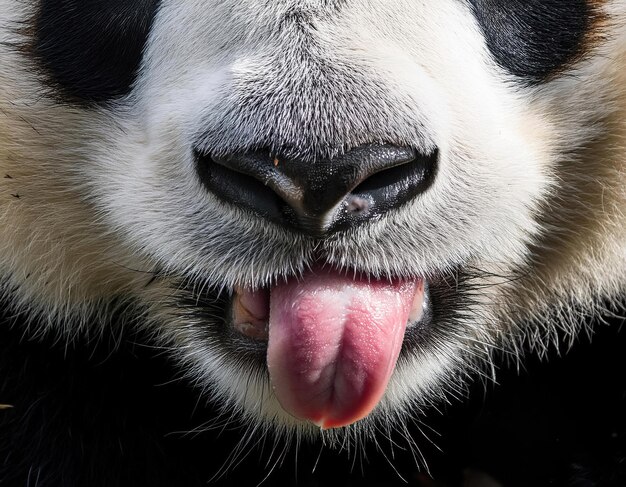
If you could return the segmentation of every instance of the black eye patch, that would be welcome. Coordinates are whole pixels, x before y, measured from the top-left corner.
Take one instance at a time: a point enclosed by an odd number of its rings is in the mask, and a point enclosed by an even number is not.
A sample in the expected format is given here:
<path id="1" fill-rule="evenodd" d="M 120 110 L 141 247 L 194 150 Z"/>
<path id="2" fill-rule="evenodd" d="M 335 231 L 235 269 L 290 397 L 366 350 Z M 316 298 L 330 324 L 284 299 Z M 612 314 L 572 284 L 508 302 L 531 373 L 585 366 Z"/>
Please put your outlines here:
<path id="1" fill-rule="evenodd" d="M 41 0 L 37 14 L 34 19 L 34 41 L 32 47 L 35 55 L 49 80 L 63 98 L 76 102 L 101 103 L 112 100 L 129 92 L 135 79 L 145 44 L 160 0 Z"/>
<path id="2" fill-rule="evenodd" d="M 496 62 L 508 72 L 529 84 L 537 84 L 547 80 L 577 58 L 584 50 L 586 38 L 593 25 L 594 11 L 587 0 L 468 0 L 485 37 L 487 45 Z"/>

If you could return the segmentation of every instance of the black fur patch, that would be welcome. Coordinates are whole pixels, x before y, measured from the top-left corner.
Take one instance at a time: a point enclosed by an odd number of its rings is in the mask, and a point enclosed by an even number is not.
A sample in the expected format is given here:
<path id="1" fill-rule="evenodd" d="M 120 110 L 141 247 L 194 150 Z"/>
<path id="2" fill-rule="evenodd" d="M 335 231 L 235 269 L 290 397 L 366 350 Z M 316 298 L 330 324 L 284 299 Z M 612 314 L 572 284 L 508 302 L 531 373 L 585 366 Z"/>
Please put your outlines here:
<path id="1" fill-rule="evenodd" d="M 141 59 L 142 53 L 158 6 L 159 0 L 42 0 L 34 21 L 34 53 L 54 87 L 59 90 L 63 98 L 83 102 L 102 103 L 128 93 L 132 87 Z"/>
<path id="2" fill-rule="evenodd" d="M 548 80 L 553 75 L 562 70 L 583 53 L 586 39 L 593 26 L 594 11 L 588 0 L 468 0 L 485 37 L 488 48 L 498 64 L 513 75 L 532 85 Z"/>

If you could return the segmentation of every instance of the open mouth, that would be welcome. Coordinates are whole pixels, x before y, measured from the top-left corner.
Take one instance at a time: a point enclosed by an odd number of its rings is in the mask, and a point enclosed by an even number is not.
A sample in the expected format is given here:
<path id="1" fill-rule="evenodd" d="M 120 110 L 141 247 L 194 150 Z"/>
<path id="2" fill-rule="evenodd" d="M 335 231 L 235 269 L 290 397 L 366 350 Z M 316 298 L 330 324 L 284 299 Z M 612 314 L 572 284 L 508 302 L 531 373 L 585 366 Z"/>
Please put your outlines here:
<path id="1" fill-rule="evenodd" d="M 318 268 L 307 272 L 298 278 L 286 279 L 272 286 L 253 290 L 237 288 L 226 305 L 226 326 L 235 340 L 245 342 L 263 353 L 273 392 L 284 410 L 293 416 L 313 423 L 325 429 L 345 426 L 365 417 L 375 408 L 384 394 L 408 333 L 425 322 L 430 316 L 430 299 L 427 285 L 423 279 L 376 279 L 364 274 L 340 272 L 332 269 Z"/>

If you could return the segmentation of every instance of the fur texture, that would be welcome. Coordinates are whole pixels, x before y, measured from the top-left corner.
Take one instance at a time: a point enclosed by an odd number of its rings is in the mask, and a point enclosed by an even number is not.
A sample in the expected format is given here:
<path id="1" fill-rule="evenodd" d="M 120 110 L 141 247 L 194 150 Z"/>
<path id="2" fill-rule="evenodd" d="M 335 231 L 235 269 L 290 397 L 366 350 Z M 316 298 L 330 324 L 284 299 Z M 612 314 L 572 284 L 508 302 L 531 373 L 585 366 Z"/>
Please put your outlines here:
<path id="1" fill-rule="evenodd" d="M 95 3 L 0 0 L 0 272 L 5 323 L 26 340 L 43 339 L 69 345 L 140 336 L 143 344 L 160 349 L 172 360 L 171 379 L 182 376 L 219 410 L 276 436 L 320 438 L 319 430 L 284 413 L 274 396 L 254 345 L 240 343 L 225 333 L 224 303 L 237 287 L 259 288 L 300 273 L 315 263 L 378 277 L 425 277 L 431 284 L 433 322 L 417 342 L 406 346 L 383 400 L 371 416 L 353 426 L 323 435 L 325 442 L 350 446 L 420 415 L 424 409 L 462 391 L 471 377 L 492 373 L 496 351 L 519 361 L 529 349 L 545 353 L 560 340 L 573 341 L 590 318 L 621 310 L 626 284 L 626 4 L 621 0 L 576 2 L 542 1 L 527 12 L 521 2 L 461 1 L 277 0 L 136 2 L 127 16 L 105 15 Z M 392 143 L 440 153 L 437 177 L 429 191 L 376 221 L 319 239 L 300 235 L 219 200 L 202 186 L 195 169 L 194 149 L 220 155 L 265 148 L 314 162 L 367 143 Z M 127 55 L 112 73 L 109 60 L 85 69 L 81 56 L 114 56 L 118 49 Z M 97 35 L 71 30 L 83 20 L 94 25 Z M 110 40 L 109 23 L 120 29 L 123 42 Z M 18 344 L 5 352 L 19 362 Z M 552 52 L 549 39 L 563 33 Z"/>

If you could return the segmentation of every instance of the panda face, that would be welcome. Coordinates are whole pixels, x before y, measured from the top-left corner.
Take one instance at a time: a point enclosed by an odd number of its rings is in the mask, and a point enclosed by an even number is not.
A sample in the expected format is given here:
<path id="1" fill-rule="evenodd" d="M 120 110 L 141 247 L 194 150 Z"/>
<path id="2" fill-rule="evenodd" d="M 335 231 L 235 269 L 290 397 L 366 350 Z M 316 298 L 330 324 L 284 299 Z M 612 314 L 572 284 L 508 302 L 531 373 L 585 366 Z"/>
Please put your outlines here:
<path id="1" fill-rule="evenodd" d="M 493 350 L 521 337 L 541 336 L 541 327 L 524 329 L 519 320 L 545 316 L 551 302 L 593 301 L 620 288 L 621 266 L 591 278 L 600 263 L 620 259 L 620 241 L 594 213 L 600 198 L 575 165 L 582 160 L 597 180 L 615 178 L 600 156 L 590 163 L 585 151 L 610 133 L 609 121 L 619 109 L 614 70 L 606 54 L 619 51 L 618 35 L 602 37 L 608 20 L 624 15 L 618 2 L 563 1 L 509 2 L 493 0 L 391 1 L 232 1 L 166 0 L 110 1 L 42 0 L 29 7 L 15 0 L 0 0 L 0 11 L 9 12 L 0 29 L 0 160 L 9 196 L 4 204 L 1 260 L 7 300 L 42 324 L 73 336 L 119 315 L 153 331 L 158 340 L 172 349 L 186 375 L 204 385 L 225 406 L 280 430 L 316 431 L 312 424 L 341 427 L 362 418 L 354 428 L 420 408 L 456 387 L 468 371 L 490 363 Z M 308 409 L 313 397 L 330 390 L 341 404 L 325 401 Z M 575 244 L 569 237 L 583 220 L 589 232 Z M 593 263 L 590 256 L 599 239 L 605 244 Z"/>

